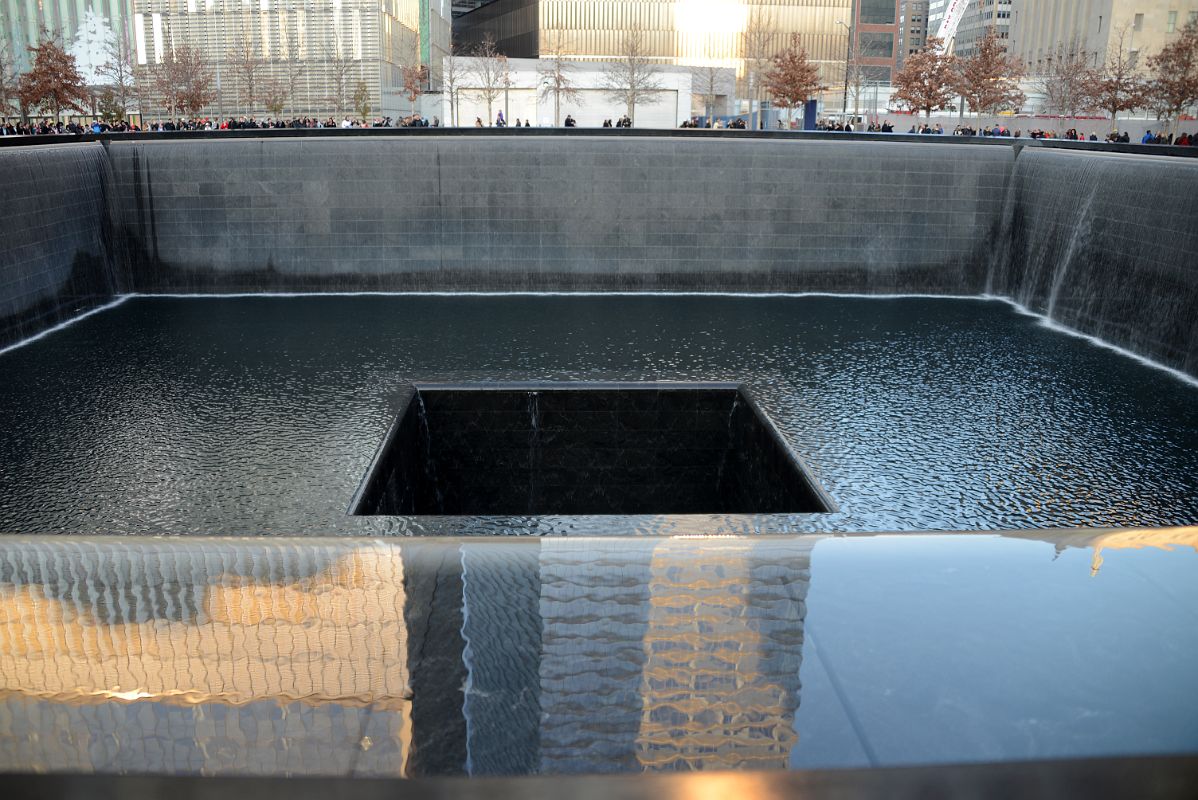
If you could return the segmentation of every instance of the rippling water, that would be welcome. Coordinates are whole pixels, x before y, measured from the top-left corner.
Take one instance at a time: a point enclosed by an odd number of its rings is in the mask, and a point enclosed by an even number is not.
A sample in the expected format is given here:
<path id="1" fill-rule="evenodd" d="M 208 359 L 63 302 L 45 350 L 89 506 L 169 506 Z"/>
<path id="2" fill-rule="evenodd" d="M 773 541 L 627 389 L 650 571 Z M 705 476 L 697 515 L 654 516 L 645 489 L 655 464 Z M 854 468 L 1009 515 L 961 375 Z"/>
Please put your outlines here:
<path id="1" fill-rule="evenodd" d="M 1053 332 L 996 301 L 942 299 L 623 297 L 464 297 L 140 298 L 0 357 L 4 436 L 0 443 L 0 531 L 14 533 L 302 534 L 307 533 L 637 533 L 961 529 L 1184 524 L 1198 521 L 1198 389 L 1114 353 Z M 354 518 L 345 513 L 392 418 L 394 394 L 408 380 L 572 380 L 734 380 L 746 382 L 840 507 L 840 513 L 796 516 L 471 518 Z"/>

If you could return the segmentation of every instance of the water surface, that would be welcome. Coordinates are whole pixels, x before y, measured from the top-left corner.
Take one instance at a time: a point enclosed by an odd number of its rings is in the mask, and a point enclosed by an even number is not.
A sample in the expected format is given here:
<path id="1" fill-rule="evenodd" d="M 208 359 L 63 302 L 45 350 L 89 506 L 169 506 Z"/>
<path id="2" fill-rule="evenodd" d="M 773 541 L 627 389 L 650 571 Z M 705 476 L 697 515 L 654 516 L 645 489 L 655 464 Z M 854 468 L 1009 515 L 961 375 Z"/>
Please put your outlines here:
<path id="1" fill-rule="evenodd" d="M 1045 328 L 1001 302 L 957 299 L 799 297 L 319 297 L 137 298 L 1 357 L 0 532 L 21 533 L 315 534 L 320 533 L 631 533 L 931 530 L 1186 524 L 1198 521 L 1198 389 L 1131 359 Z M 354 518 L 345 513 L 392 418 L 397 390 L 406 381 L 576 380 L 743 380 L 840 507 L 839 513 L 817 515 L 488 518 Z"/>

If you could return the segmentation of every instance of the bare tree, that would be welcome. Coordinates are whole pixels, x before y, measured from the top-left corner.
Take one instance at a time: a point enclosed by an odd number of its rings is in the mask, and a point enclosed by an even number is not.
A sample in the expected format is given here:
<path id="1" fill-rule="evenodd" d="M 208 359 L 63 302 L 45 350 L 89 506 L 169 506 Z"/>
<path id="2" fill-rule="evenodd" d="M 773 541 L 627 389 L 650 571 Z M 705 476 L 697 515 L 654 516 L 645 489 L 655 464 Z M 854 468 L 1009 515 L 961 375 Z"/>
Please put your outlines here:
<path id="1" fill-rule="evenodd" d="M 554 127 L 561 125 L 560 111 L 562 100 L 578 103 L 580 92 L 574 85 L 571 75 L 573 67 L 559 38 L 553 38 L 542 52 L 538 65 L 539 81 L 540 85 L 538 99 L 543 102 L 552 97 L 554 106 Z"/>
<path id="2" fill-rule="evenodd" d="M 326 59 L 329 71 L 330 86 L 332 94 L 327 100 L 332 104 L 339 115 L 344 113 L 346 109 L 350 107 L 351 91 L 351 79 L 356 69 L 352 59 L 348 57 L 340 47 L 326 48 Z"/>
<path id="3" fill-rule="evenodd" d="M 513 81 L 510 62 L 505 55 L 502 60 L 502 70 L 500 76 L 500 82 L 503 90 L 504 98 L 504 108 L 503 110 L 505 125 L 509 124 L 511 119 L 510 110 L 510 90 L 513 85 Z"/>
<path id="4" fill-rule="evenodd" d="M 894 77 L 895 91 L 892 98 L 912 110 L 924 112 L 929 120 L 931 112 L 947 108 L 954 96 L 954 84 L 956 80 L 955 58 L 942 52 L 942 41 L 936 37 L 928 37 L 923 51 L 907 56 L 903 67 Z"/>
<path id="5" fill-rule="evenodd" d="M 1112 31 L 1106 58 L 1100 67 L 1087 71 L 1086 94 L 1092 98 L 1094 106 L 1110 114 L 1112 122 L 1112 130 L 1117 130 L 1116 118 L 1119 112 L 1141 107 L 1145 105 L 1146 84 L 1137 67 L 1136 59 L 1125 46 L 1130 28 L 1127 23 Z"/>
<path id="6" fill-rule="evenodd" d="M 106 61 L 96 68 L 97 75 L 104 80 L 105 94 L 110 115 L 119 110 L 120 119 L 126 117 L 136 95 L 136 87 L 132 52 L 127 33 L 123 27 L 118 35 L 109 43 Z"/>
<path id="7" fill-rule="evenodd" d="M 1077 39 L 1067 43 L 1060 44 L 1033 76 L 1034 87 L 1044 98 L 1044 109 L 1063 118 L 1076 116 L 1093 108 L 1095 104 L 1092 94 L 1091 74 L 1086 55 Z"/>
<path id="8" fill-rule="evenodd" d="M 981 114 L 993 115 L 1008 109 L 1017 110 L 1027 98 L 1019 87 L 1019 80 L 1023 74 L 1023 67 L 1020 61 L 1006 53 L 994 26 L 977 42 L 975 54 L 958 60 L 957 92 L 968 102 L 971 109 Z"/>
<path id="9" fill-rule="evenodd" d="M 649 51 L 644 41 L 644 32 L 639 24 L 634 23 L 624 31 L 618 53 L 604 68 L 602 82 L 609 97 L 614 101 L 624 103 L 628 119 L 635 125 L 635 112 L 637 104 L 653 104 L 660 101 L 663 88 L 656 65 L 649 55 Z"/>
<path id="10" fill-rule="evenodd" d="M 212 73 L 198 49 L 185 45 L 172 50 L 164 61 L 154 67 L 154 87 L 168 115 L 180 114 L 186 116 L 195 116 L 202 108 L 215 99 Z"/>
<path id="11" fill-rule="evenodd" d="M 873 43 L 867 44 L 863 49 L 860 40 L 860 31 L 855 27 L 851 30 L 848 48 L 848 52 L 844 67 L 845 73 L 845 88 L 846 100 L 851 96 L 853 103 L 853 117 L 860 115 L 861 100 L 865 92 L 865 88 L 873 68 L 864 62 L 866 58 L 870 58 L 876 47 Z"/>
<path id="12" fill-rule="evenodd" d="M 18 96 L 19 78 L 16 69 L 15 60 L 6 40 L 0 39 L 0 118 L 9 115 L 15 107 Z"/>
<path id="13" fill-rule="evenodd" d="M 286 29 L 283 39 L 284 49 L 280 54 L 279 63 L 281 70 L 281 81 L 286 93 L 286 98 L 290 105 L 293 112 L 298 112 L 296 100 L 299 96 L 300 81 L 304 73 L 305 65 L 300 55 L 297 26 L 293 24 Z"/>
<path id="14" fill-rule="evenodd" d="M 239 81 L 240 100 L 252 110 L 259 99 L 261 86 L 267 67 L 266 62 L 259 56 L 259 52 L 255 45 L 251 28 L 249 33 L 243 33 L 235 43 L 231 55 L 231 64 L 233 72 Z"/>
<path id="15" fill-rule="evenodd" d="M 480 44 L 474 50 L 472 68 L 473 76 L 478 85 L 474 90 L 479 99 L 487 104 L 488 127 L 494 123 L 493 103 L 504 90 L 504 77 L 508 70 L 506 57 L 498 52 L 495 39 L 491 34 L 487 33 Z"/>
<path id="16" fill-rule="evenodd" d="M 849 29 L 846 58 L 843 66 L 844 76 L 844 110 L 847 114 L 848 98 L 852 97 L 854 118 L 860 114 L 862 101 L 868 87 L 881 82 L 877 78 L 876 73 L 878 66 L 867 63 L 867 59 L 884 57 L 884 43 L 879 40 L 869 40 L 863 45 L 861 39 L 862 31 L 854 27 Z"/>
<path id="17" fill-rule="evenodd" d="M 735 73 L 731 68 L 714 65 L 706 65 L 692 68 L 692 83 L 704 99 L 705 114 L 710 124 L 714 124 L 714 117 L 716 113 L 716 100 L 718 96 L 732 94 L 735 87 Z"/>
<path id="18" fill-rule="evenodd" d="M 262 103 L 269 113 L 276 117 L 281 116 L 289 95 L 288 87 L 285 81 L 277 77 L 265 79 L 260 85 L 259 96 Z"/>
<path id="19" fill-rule="evenodd" d="M 773 68 L 764 75 L 764 86 L 777 105 L 790 110 L 803 105 L 806 101 L 825 88 L 819 79 L 818 68 L 809 61 L 799 33 L 791 33 L 789 46 L 773 58 Z"/>
<path id="20" fill-rule="evenodd" d="M 1175 135 L 1178 120 L 1182 113 L 1198 104 L 1198 21 L 1190 21 L 1182 30 L 1179 36 L 1167 45 L 1156 55 L 1148 59 L 1148 65 L 1153 74 L 1148 91 L 1148 99 L 1160 119 L 1172 120 L 1171 131 Z"/>
<path id="21" fill-rule="evenodd" d="M 459 122 L 458 94 L 463 83 L 467 78 L 467 64 L 458 53 L 456 47 L 452 46 L 443 60 L 442 73 L 442 88 L 448 95 L 450 106 L 450 117 L 449 121 L 452 126 L 457 126 Z"/>
<path id="22" fill-rule="evenodd" d="M 742 49 L 749 102 L 750 127 L 755 130 L 759 127 L 761 102 L 765 75 L 773 68 L 772 58 L 777 48 L 778 31 L 773 15 L 761 7 L 752 6 L 742 37 Z"/>

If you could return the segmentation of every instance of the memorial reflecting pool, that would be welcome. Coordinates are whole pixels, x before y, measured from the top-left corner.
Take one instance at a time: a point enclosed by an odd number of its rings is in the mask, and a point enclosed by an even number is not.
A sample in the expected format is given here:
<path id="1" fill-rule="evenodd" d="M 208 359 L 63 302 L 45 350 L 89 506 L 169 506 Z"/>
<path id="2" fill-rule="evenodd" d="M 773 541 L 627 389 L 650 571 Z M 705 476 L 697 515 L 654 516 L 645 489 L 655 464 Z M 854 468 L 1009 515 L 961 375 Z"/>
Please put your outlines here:
<path id="1" fill-rule="evenodd" d="M 1047 527 L 1176 525 L 1198 522 L 1198 387 L 1111 351 L 1053 331 L 998 301 L 912 298 L 613 296 L 136 298 L 0 357 L 5 433 L 0 445 L 0 532 L 240 534 L 431 533 L 638 534 L 991 529 Z M 350 516 L 348 510 L 410 382 L 581 381 L 727 381 L 744 384 L 837 506 L 835 513 L 508 517 Z"/>
<path id="2" fill-rule="evenodd" d="M 269 775 L 490 775 L 866 766 L 1193 752 L 1198 749 L 1198 696 L 1186 689 L 1198 669 L 1198 529 L 1045 530 L 1051 528 L 1193 525 L 1198 519 L 1198 387 L 1125 356 L 1052 331 L 1000 301 L 914 298 L 610 296 L 136 298 L 1 356 L 0 534 L 0 770 Z M 745 513 L 651 513 L 652 491 L 615 498 L 638 514 L 456 516 L 438 482 L 405 473 L 403 450 L 433 464 L 451 441 L 464 499 L 500 468 L 529 472 L 501 477 L 533 501 L 596 503 L 582 481 L 557 496 L 529 489 L 563 429 L 566 455 L 612 445 L 626 477 L 651 460 L 653 479 L 679 508 L 746 507 Z M 707 455 L 694 474 L 731 476 L 720 436 L 751 456 L 725 497 L 704 495 L 703 484 L 671 474 L 670 441 Z M 786 461 L 795 470 L 784 486 L 753 485 Z M 506 460 L 492 469 L 478 453 L 500 448 Z M 1003 535 L 919 531 L 1005 529 Z M 516 534 L 503 540 L 435 534 Z"/>

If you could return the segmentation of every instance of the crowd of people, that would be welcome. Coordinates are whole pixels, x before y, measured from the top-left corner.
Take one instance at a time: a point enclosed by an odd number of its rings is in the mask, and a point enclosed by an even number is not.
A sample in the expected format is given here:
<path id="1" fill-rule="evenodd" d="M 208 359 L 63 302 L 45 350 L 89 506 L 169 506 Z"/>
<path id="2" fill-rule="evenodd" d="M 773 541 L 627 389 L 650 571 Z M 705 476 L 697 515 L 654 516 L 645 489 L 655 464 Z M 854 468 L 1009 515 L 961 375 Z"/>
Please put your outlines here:
<path id="1" fill-rule="evenodd" d="M 632 128 L 632 121 L 626 114 L 613 123 L 611 119 L 605 119 L 602 125 L 605 128 Z M 567 122 L 567 127 L 574 127 Z M 568 121 L 572 119 L 572 117 L 568 117 Z"/>
<path id="2" fill-rule="evenodd" d="M 226 119 L 206 118 L 183 120 L 156 120 L 147 125 L 146 130 L 156 131 L 269 129 L 301 129 L 415 127 L 440 127 L 440 120 L 435 117 L 430 121 L 423 118 L 418 113 L 395 120 L 389 116 L 368 120 L 345 116 L 339 121 L 333 117 L 322 119 L 311 117 L 273 118 L 260 119 L 244 116 Z"/>
<path id="3" fill-rule="evenodd" d="M 747 123 L 745 119 L 738 117 L 732 118 L 725 123 L 722 119 L 715 119 L 713 123 L 710 118 L 698 117 L 693 117 L 688 120 L 684 120 L 680 126 L 681 128 L 728 129 L 736 129 L 743 130 L 748 128 Z"/>
<path id="4" fill-rule="evenodd" d="M 397 119 L 388 116 L 367 120 L 345 116 L 339 121 L 332 117 L 322 119 L 311 117 L 271 118 L 261 119 L 243 116 L 221 119 L 209 117 L 182 119 L 157 119 L 140 125 L 132 121 L 119 120 L 115 121 L 95 120 L 90 123 L 35 120 L 25 122 L 0 118 L 0 136 L 105 133 L 233 130 L 250 129 L 299 129 L 415 127 L 441 127 L 440 119 L 434 116 L 431 121 L 417 113 Z"/>
<path id="5" fill-rule="evenodd" d="M 396 119 L 389 116 L 368 120 L 346 116 L 341 119 L 304 117 L 258 119 L 253 117 L 204 118 L 154 120 L 142 126 L 132 121 L 55 122 L 48 119 L 25 121 L 0 118 L 0 136 L 43 135 L 71 135 L 152 131 L 203 131 L 257 129 L 328 129 L 412 127 L 441 127 L 441 121 L 435 115 L 430 121 L 417 113 Z M 1026 136 L 1035 139 L 1056 139 L 1113 143 L 1134 143 L 1128 132 L 1112 132 L 1102 139 L 1095 132 L 1085 133 L 1073 128 L 1060 132 L 1036 128 L 1028 131 Z M 827 119 L 817 122 L 816 130 L 834 132 L 894 133 L 894 125 L 888 120 L 854 124 L 852 120 L 844 121 Z M 957 125 L 951 133 L 957 136 L 1024 137 L 1023 131 L 997 123 L 990 126 Z M 1161 130 L 1148 130 L 1138 143 L 1159 145 L 1198 146 L 1198 132 L 1175 135 Z M 737 117 L 728 120 L 693 117 L 681 123 L 681 128 L 747 129 L 746 119 Z M 942 123 L 918 122 L 909 127 L 908 134 L 940 135 L 946 133 Z M 614 121 L 605 118 L 603 128 L 631 128 L 633 121 L 626 115 Z M 501 110 L 495 121 L 494 127 L 510 127 Z M 569 113 L 564 120 L 564 127 L 577 127 L 577 121 Z M 531 121 L 516 118 L 513 127 L 531 127 Z M 481 118 L 475 118 L 474 127 L 486 127 Z"/>

